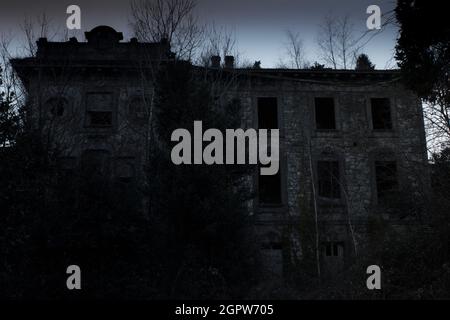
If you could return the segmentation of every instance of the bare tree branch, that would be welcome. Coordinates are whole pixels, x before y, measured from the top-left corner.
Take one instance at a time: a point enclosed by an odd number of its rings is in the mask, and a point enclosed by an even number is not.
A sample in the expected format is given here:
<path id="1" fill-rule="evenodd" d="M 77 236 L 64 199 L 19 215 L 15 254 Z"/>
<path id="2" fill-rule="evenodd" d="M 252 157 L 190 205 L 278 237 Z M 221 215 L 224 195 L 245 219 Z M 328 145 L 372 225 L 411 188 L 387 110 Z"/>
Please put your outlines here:
<path id="1" fill-rule="evenodd" d="M 239 54 L 236 49 L 236 39 L 235 34 L 231 31 L 223 27 L 218 27 L 213 23 L 207 30 L 202 51 L 200 54 L 198 64 L 205 66 L 209 66 L 211 56 L 220 56 L 223 58 L 226 56 L 231 55 L 235 56 L 236 61 L 238 58 Z"/>
<path id="2" fill-rule="evenodd" d="M 198 24 L 197 20 L 193 13 L 196 4 L 194 0 L 135 0 L 131 2 L 131 25 L 136 36 L 140 40 L 146 42 L 158 42 L 162 39 L 167 39 L 172 46 L 172 50 L 181 58 L 186 59 L 192 59 L 195 50 L 200 46 L 204 28 Z"/>
<path id="3" fill-rule="evenodd" d="M 354 29 L 352 24 L 350 21 L 348 16 L 340 17 L 335 17 L 330 15 L 325 17 L 321 24 L 319 26 L 319 34 L 317 38 L 317 42 L 323 61 L 335 69 L 341 68 L 348 69 L 353 66 L 357 52 L 356 43 L 354 35 Z"/>
<path id="4" fill-rule="evenodd" d="M 288 58 L 288 62 L 286 63 L 281 62 L 282 65 L 287 65 L 293 68 L 299 69 L 304 67 L 305 63 L 305 56 L 303 42 L 298 32 L 296 33 L 290 30 L 286 30 L 286 35 L 287 41 L 285 45 L 286 51 Z"/>

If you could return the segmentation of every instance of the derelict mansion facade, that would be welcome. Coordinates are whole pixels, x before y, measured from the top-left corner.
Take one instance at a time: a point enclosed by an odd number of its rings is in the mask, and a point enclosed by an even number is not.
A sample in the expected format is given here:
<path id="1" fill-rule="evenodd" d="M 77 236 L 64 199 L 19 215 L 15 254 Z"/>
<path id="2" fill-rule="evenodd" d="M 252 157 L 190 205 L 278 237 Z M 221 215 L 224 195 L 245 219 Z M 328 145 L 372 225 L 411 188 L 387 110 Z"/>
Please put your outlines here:
<path id="1" fill-rule="evenodd" d="M 243 128 L 278 128 L 280 132 L 280 170 L 276 176 L 254 176 L 255 197 L 253 206 L 256 219 L 255 230 L 260 235 L 263 251 L 270 259 L 270 268 L 276 273 L 281 273 L 283 262 L 301 253 L 301 232 L 297 225 L 306 212 L 316 217 L 323 264 L 338 270 L 353 253 L 356 245 L 363 248 L 369 216 L 380 215 L 394 223 L 400 223 L 399 215 L 390 215 L 383 203 L 398 189 L 412 189 L 411 194 L 422 191 L 428 180 L 425 168 L 427 161 L 425 136 L 421 103 L 417 97 L 401 86 L 398 71 L 388 70 L 367 71 L 254 69 L 241 70 L 233 69 L 233 57 L 227 57 L 224 66 L 228 71 L 243 74 L 234 90 L 241 103 Z M 79 42 L 73 38 L 66 42 L 49 42 L 45 39 L 39 39 L 36 57 L 12 60 L 13 65 L 23 82 L 29 96 L 27 106 L 36 125 L 44 125 L 52 129 L 66 153 L 61 159 L 64 168 L 73 169 L 85 161 L 97 161 L 99 170 L 109 167 L 112 176 L 122 179 L 138 181 L 147 154 L 146 100 L 151 99 L 148 82 L 140 74 L 143 69 L 152 69 L 153 63 L 170 58 L 170 47 L 166 42 L 154 43 L 140 43 L 135 39 L 123 43 L 122 34 L 108 27 L 100 26 L 86 33 L 87 42 Z M 212 59 L 211 68 L 220 68 L 220 57 Z M 284 245 L 287 233 L 291 241 L 288 249 Z"/>

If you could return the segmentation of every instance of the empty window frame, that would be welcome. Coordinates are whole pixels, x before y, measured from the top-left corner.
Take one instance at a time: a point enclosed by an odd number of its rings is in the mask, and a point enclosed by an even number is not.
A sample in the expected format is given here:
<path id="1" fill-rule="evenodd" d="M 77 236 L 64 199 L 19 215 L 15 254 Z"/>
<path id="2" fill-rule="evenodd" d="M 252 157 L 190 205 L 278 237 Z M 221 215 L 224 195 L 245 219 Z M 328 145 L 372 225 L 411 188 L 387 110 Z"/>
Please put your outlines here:
<path id="1" fill-rule="evenodd" d="M 374 130 L 392 130 L 392 116 L 390 98 L 371 98 L 371 106 L 372 126 Z"/>
<path id="2" fill-rule="evenodd" d="M 281 194 L 281 181 L 279 172 L 275 175 L 260 175 L 258 178 L 259 185 L 258 187 L 259 199 L 259 203 L 263 205 L 279 205 L 282 203 Z"/>
<path id="3" fill-rule="evenodd" d="M 113 122 L 113 93 L 88 93 L 86 96 L 86 126 L 91 127 L 108 127 L 112 126 Z"/>
<path id="4" fill-rule="evenodd" d="M 281 186 L 281 180 L 280 169 L 276 175 L 258 175 L 258 187 L 259 203 L 262 205 L 279 205 L 282 203 Z M 259 129 L 278 129 L 278 114 L 277 97 L 260 97 L 257 101 L 258 104 L 257 109 Z"/>
<path id="5" fill-rule="evenodd" d="M 277 97 L 259 97 L 258 100 L 258 125 L 259 129 L 278 129 L 278 114 Z"/>
<path id="6" fill-rule="evenodd" d="M 317 171 L 318 189 L 318 193 L 319 197 L 327 198 L 332 199 L 341 199 L 340 177 L 340 173 L 339 162 L 336 160 L 319 160 L 317 163 Z"/>
<path id="7" fill-rule="evenodd" d="M 342 242 L 336 242 L 330 241 L 332 242 L 323 242 L 322 245 L 322 250 L 323 256 L 328 257 L 343 257 L 344 255 L 344 243 Z"/>
<path id="8" fill-rule="evenodd" d="M 315 117 L 316 129 L 321 130 L 336 130 L 336 119 L 334 99 L 330 97 L 315 97 Z"/>
<path id="9" fill-rule="evenodd" d="M 390 196 L 393 192 L 397 191 L 398 187 L 397 168 L 396 161 L 375 161 L 375 172 L 376 180 L 377 198 L 379 201 L 383 201 Z"/>

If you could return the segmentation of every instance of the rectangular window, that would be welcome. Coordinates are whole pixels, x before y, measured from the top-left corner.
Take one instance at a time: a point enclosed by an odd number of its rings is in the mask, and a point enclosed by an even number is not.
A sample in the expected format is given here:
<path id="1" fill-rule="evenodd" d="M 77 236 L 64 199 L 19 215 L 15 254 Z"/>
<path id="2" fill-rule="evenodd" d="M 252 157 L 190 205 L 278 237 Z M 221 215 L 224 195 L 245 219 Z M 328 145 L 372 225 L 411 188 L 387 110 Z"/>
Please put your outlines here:
<path id="1" fill-rule="evenodd" d="M 392 129 L 391 109 L 390 102 L 389 98 L 371 98 L 371 104 L 372 124 L 374 130 L 388 130 Z"/>
<path id="2" fill-rule="evenodd" d="M 112 93 L 88 93 L 86 97 L 86 125 L 90 127 L 107 127 L 112 126 L 113 121 L 113 97 Z"/>
<path id="3" fill-rule="evenodd" d="M 281 204 L 281 185 L 280 176 L 279 172 L 274 175 L 261 175 L 258 177 L 259 181 L 259 200 L 260 204 L 271 205 L 277 205 Z"/>
<path id="4" fill-rule="evenodd" d="M 377 193 L 378 200 L 384 200 L 395 191 L 396 191 L 398 186 L 397 175 L 397 167 L 395 161 L 376 161 L 375 164 L 376 181 Z"/>
<path id="5" fill-rule="evenodd" d="M 326 257 L 343 257 L 344 255 L 344 246 L 343 242 L 323 242 L 322 245 L 323 255 Z"/>
<path id="6" fill-rule="evenodd" d="M 334 98 L 315 98 L 315 111 L 316 129 L 321 130 L 332 130 L 336 129 L 335 113 Z"/>
<path id="7" fill-rule="evenodd" d="M 271 148 L 270 143 L 271 143 L 270 134 L 270 129 L 279 129 L 278 119 L 278 115 L 277 98 L 275 97 L 266 97 L 262 98 L 258 98 L 258 129 L 268 129 L 268 141 L 267 139 L 269 149 Z"/>
<path id="8" fill-rule="evenodd" d="M 110 112 L 88 111 L 88 120 L 89 126 L 111 126 L 112 124 L 112 113 Z"/>
<path id="9" fill-rule="evenodd" d="M 318 190 L 318 195 L 325 198 L 338 199 L 341 197 L 340 192 L 340 185 L 339 181 L 340 177 L 339 166 L 339 161 L 318 161 L 317 164 Z"/>
<path id="10" fill-rule="evenodd" d="M 258 98 L 258 127 L 261 129 L 278 129 L 278 118 L 277 97 L 264 97 L 262 98 Z"/>
<path id="11" fill-rule="evenodd" d="M 279 205 L 282 203 L 281 194 L 281 180 L 280 169 L 276 175 L 258 175 L 258 185 L 259 203 L 265 205 Z M 278 129 L 278 116 L 277 97 L 264 97 L 262 98 L 258 98 L 258 123 L 259 129 Z"/>

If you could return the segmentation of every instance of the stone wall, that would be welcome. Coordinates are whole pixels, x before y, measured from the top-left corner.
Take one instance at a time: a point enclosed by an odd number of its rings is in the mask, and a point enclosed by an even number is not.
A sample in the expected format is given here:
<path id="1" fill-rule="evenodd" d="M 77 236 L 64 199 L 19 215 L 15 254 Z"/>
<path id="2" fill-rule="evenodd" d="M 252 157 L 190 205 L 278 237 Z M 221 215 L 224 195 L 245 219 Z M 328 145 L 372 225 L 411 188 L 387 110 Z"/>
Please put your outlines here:
<path id="1" fill-rule="evenodd" d="M 365 250 L 367 223 L 372 217 L 382 217 L 394 224 L 404 223 L 397 214 L 391 214 L 390 210 L 377 204 L 374 160 L 386 157 L 395 159 L 398 165 L 398 180 L 400 188 L 413 198 L 421 194 L 429 182 L 426 167 L 427 157 L 421 104 L 415 95 L 403 88 L 397 71 L 364 71 L 241 69 L 227 69 L 225 73 L 236 75 L 237 83 L 228 95 L 239 99 L 242 106 L 242 127 L 257 128 L 257 101 L 259 97 L 277 97 L 280 138 L 281 206 L 260 206 L 255 199 L 250 207 L 255 219 L 255 227 L 266 257 L 270 257 L 267 269 L 278 275 L 290 264 L 300 261 L 309 247 L 304 243 L 318 236 L 321 252 L 332 257 L 322 259 L 334 268 L 351 259 L 355 252 Z M 154 73 L 152 67 L 154 57 L 160 59 L 168 50 L 168 43 L 152 44 L 140 44 L 134 39 L 127 43 L 119 42 L 122 35 L 109 28 L 102 27 L 89 33 L 90 43 L 79 43 L 73 39 L 65 43 L 51 43 L 41 39 L 38 44 L 38 58 L 14 59 L 13 64 L 21 77 L 29 94 L 28 106 L 37 128 L 43 122 L 58 138 L 58 144 L 65 147 L 62 156 L 71 160 L 72 165 L 77 166 L 85 150 L 106 150 L 110 157 L 113 174 L 118 175 L 124 159 L 132 162 L 132 173 L 137 180 L 143 177 L 148 148 L 148 113 L 153 94 L 150 80 Z M 324 157 L 332 158 L 339 163 L 341 197 L 332 201 L 317 198 L 316 162 Z M 101 94 L 95 99 L 112 99 L 111 107 L 112 113 L 111 125 L 93 127 L 86 124 L 88 103 L 86 98 L 89 93 Z M 317 130 L 315 126 L 315 97 L 328 97 L 334 99 L 336 130 Z M 391 104 L 392 130 L 372 130 L 371 98 L 388 98 Z M 64 112 L 56 117 L 51 117 L 51 107 L 47 102 L 53 97 L 65 98 Z M 256 175 L 250 186 L 258 191 L 258 179 Z M 107 42 L 99 40 L 104 33 L 109 34 Z"/>
<path id="2" fill-rule="evenodd" d="M 291 260 L 293 255 L 301 259 L 301 245 L 283 247 L 286 233 L 300 241 L 302 215 L 309 215 L 314 219 L 315 212 L 313 203 L 311 165 L 314 176 L 316 163 L 323 153 L 335 155 L 341 169 L 342 197 L 338 202 L 317 201 L 317 210 L 319 242 L 335 242 L 344 244 L 343 260 L 349 261 L 357 249 L 359 255 L 365 250 L 368 237 L 366 233 L 369 219 L 375 216 L 390 220 L 394 224 L 405 223 L 377 204 L 374 161 L 379 154 L 382 158 L 385 153 L 392 153 L 398 164 L 398 177 L 400 188 L 422 193 L 428 183 L 428 174 L 426 168 L 426 149 L 421 104 L 415 95 L 404 88 L 398 80 L 372 81 L 364 79 L 357 81 L 346 78 L 339 82 L 332 78 L 319 81 L 273 78 L 259 74 L 249 80 L 243 81 L 235 93 L 241 100 L 246 127 L 256 126 L 257 97 L 277 97 L 280 123 L 281 146 L 283 206 L 272 208 L 254 206 L 261 241 L 277 241 L 281 244 L 275 250 L 291 250 L 283 256 Z M 315 130 L 314 97 L 333 97 L 335 102 L 336 118 L 336 130 L 324 131 Z M 371 128 L 370 98 L 390 98 L 392 110 L 393 130 L 377 131 Z"/>

